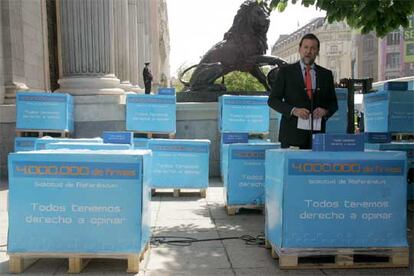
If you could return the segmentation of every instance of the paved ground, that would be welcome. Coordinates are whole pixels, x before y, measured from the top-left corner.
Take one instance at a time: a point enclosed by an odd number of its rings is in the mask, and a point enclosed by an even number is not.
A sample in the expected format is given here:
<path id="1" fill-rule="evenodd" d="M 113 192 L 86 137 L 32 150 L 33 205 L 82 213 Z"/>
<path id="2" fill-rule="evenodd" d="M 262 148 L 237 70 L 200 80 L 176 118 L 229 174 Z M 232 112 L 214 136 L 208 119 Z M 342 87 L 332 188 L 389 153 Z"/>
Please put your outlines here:
<path id="1" fill-rule="evenodd" d="M 397 269 L 323 270 L 280 270 L 276 261 L 271 258 L 269 250 L 253 245 L 246 245 L 242 240 L 226 240 L 195 243 L 190 246 L 181 246 L 161 245 L 154 247 L 145 255 L 139 275 L 298 275 L 302 276 L 311 275 L 345 275 L 414 275 L 413 266 L 414 259 L 411 245 L 410 269 Z M 247 212 L 229 217 L 223 207 L 223 190 L 218 180 L 212 180 L 206 199 L 202 199 L 195 193 L 175 199 L 170 193 L 154 197 L 152 203 L 153 235 L 169 235 L 191 237 L 202 239 L 235 236 L 247 234 L 254 236 L 262 234 L 264 225 L 264 218 L 259 212 Z M 7 237 L 7 184 L 4 180 L 0 186 L 0 274 L 7 274 L 8 268 L 8 258 L 5 253 Z M 82 273 L 89 275 L 124 275 L 126 268 L 126 260 L 99 259 L 92 261 Z M 29 275 L 65 275 L 67 268 L 67 260 L 61 259 L 41 259 L 24 272 Z M 411 228 L 413 213 L 409 213 Z"/>

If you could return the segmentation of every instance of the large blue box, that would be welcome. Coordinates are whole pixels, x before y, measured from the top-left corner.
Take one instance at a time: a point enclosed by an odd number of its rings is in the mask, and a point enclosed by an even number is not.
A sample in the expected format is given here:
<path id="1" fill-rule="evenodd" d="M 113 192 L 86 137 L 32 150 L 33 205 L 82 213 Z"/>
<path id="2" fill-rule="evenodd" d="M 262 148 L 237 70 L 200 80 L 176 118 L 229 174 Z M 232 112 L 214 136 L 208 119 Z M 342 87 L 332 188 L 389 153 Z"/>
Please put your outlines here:
<path id="1" fill-rule="evenodd" d="M 22 151 L 30 151 L 35 150 L 35 141 L 40 138 L 35 137 L 16 137 L 15 140 L 14 146 L 14 150 L 15 152 Z"/>
<path id="2" fill-rule="evenodd" d="M 86 153 L 82 151 L 74 151 L 70 153 L 62 151 L 32 151 L 34 152 L 10 153 L 9 158 L 9 210 L 8 253 L 92 253 L 135 254 L 140 253 L 149 241 L 150 235 L 150 190 L 147 177 L 150 164 L 150 151 L 119 151 Z"/>
<path id="3" fill-rule="evenodd" d="M 169 95 L 156 95 L 142 94 L 132 95 L 130 93 L 127 97 L 126 106 L 126 129 L 130 131 L 165 133 L 176 133 L 176 97 Z"/>
<path id="4" fill-rule="evenodd" d="M 394 142 L 390 143 L 365 143 L 365 149 L 377 150 L 384 151 L 401 151 L 406 152 L 407 156 L 407 169 L 408 167 L 407 176 L 407 200 L 414 200 L 414 142 Z"/>
<path id="5" fill-rule="evenodd" d="M 265 151 L 269 149 L 275 149 L 280 148 L 280 143 L 261 143 L 257 144 L 231 144 L 225 145 L 228 149 L 227 165 L 223 163 L 224 169 L 224 188 L 225 204 L 230 205 L 260 205 L 264 204 L 265 163 Z"/>
<path id="6" fill-rule="evenodd" d="M 322 134 L 313 134 L 312 145 L 312 150 L 315 151 L 364 151 L 364 144 L 365 136 L 362 134 Z"/>
<path id="7" fill-rule="evenodd" d="M 72 132 L 74 129 L 73 106 L 73 98 L 68 94 L 62 94 L 58 93 L 54 94 L 50 93 L 20 92 L 16 94 L 16 129 L 20 129 L 24 130 L 28 129 L 35 130 L 62 130 Z"/>
<path id="8" fill-rule="evenodd" d="M 225 133 L 221 133 L 223 134 L 220 146 L 220 174 L 223 180 L 226 173 L 228 165 L 228 154 L 229 144 L 236 144 L 234 143 L 241 144 L 266 144 L 270 143 L 270 139 L 249 139 L 245 140 L 244 137 L 233 137 L 233 139 L 224 139 L 224 134 L 227 134 Z M 238 141 L 239 140 L 239 142 L 235 142 Z"/>
<path id="9" fill-rule="evenodd" d="M 218 108 L 219 131 L 223 132 L 237 132 L 258 133 L 269 132 L 269 121 L 270 111 L 267 102 L 269 96 L 238 96 L 224 95 L 219 97 Z"/>
<path id="10" fill-rule="evenodd" d="M 35 150 L 39 150 L 46 149 L 46 145 L 52 143 L 57 143 L 61 142 L 68 143 L 103 143 L 103 139 L 99 137 L 93 138 L 79 138 L 75 139 L 71 138 L 59 138 L 45 137 L 41 137 L 43 138 L 38 138 L 35 142 Z"/>
<path id="11" fill-rule="evenodd" d="M 347 133 L 347 122 L 348 104 L 347 106 L 348 101 L 347 96 L 348 98 L 348 90 L 345 88 L 335 88 L 338 105 L 338 110 L 327 120 L 326 125 L 326 133 L 339 133 L 343 134 Z"/>
<path id="12" fill-rule="evenodd" d="M 228 147 L 222 147 L 227 144 L 240 143 L 248 143 L 249 141 L 249 134 L 247 133 L 234 133 L 231 132 L 227 133 L 221 133 L 220 148 L 219 146 L 220 156 L 220 173 L 222 178 L 223 176 L 224 167 L 223 166 L 224 162 L 227 162 L 227 151 Z"/>
<path id="13" fill-rule="evenodd" d="M 103 141 L 104 143 L 121 144 L 126 144 L 133 145 L 133 132 L 115 131 L 104 131 L 103 134 Z"/>
<path id="14" fill-rule="evenodd" d="M 280 150 L 267 150 L 266 155 L 266 217 L 267 237 L 271 244 L 283 252 L 301 248 L 407 247 L 406 229 L 407 225 L 406 200 L 407 187 L 406 178 L 406 154 L 402 152 L 323 152 Z"/>
<path id="15" fill-rule="evenodd" d="M 167 188 L 180 189 L 184 188 L 197 189 L 203 189 L 208 187 L 209 171 L 209 152 L 210 140 L 193 140 L 171 139 L 150 139 L 148 146 L 152 153 L 152 161 L 151 188 Z"/>
<path id="16" fill-rule="evenodd" d="M 366 132 L 381 132 L 404 133 L 410 133 L 414 132 L 414 91 L 381 91 L 376 93 L 364 94 L 364 126 Z"/>
<path id="17" fill-rule="evenodd" d="M 45 145 L 45 149 L 59 149 L 80 150 L 128 150 L 132 149 L 132 146 L 128 144 L 121 144 L 99 143 L 85 143 L 77 142 L 79 143 L 69 142 L 71 143 L 65 142 L 58 142 L 54 143 L 50 143 Z"/>

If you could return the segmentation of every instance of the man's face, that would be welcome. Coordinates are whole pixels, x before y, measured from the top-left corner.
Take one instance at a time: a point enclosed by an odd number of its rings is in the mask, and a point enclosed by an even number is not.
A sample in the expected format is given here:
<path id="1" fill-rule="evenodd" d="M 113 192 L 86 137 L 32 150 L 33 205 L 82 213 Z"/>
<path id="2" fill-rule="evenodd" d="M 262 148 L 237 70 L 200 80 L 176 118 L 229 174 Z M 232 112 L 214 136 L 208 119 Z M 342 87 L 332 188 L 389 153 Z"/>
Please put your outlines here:
<path id="1" fill-rule="evenodd" d="M 313 64 L 319 52 L 319 47 L 318 49 L 317 41 L 313 39 L 304 39 L 301 46 L 299 47 L 299 51 L 302 62 L 306 65 L 310 65 Z"/>

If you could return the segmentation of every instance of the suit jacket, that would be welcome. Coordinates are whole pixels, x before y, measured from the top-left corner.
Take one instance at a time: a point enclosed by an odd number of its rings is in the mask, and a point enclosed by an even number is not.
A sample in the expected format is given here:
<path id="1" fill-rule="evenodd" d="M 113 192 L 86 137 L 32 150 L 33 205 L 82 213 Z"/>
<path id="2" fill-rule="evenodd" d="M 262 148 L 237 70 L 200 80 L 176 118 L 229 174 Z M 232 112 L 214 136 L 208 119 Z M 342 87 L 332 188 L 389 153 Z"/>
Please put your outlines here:
<path id="1" fill-rule="evenodd" d="M 151 71 L 148 69 L 150 68 L 144 67 L 143 72 L 143 77 L 144 83 L 147 83 L 152 81 L 153 79 L 153 77 Z"/>
<path id="2" fill-rule="evenodd" d="M 293 107 L 311 109 L 311 102 L 306 93 L 305 82 L 300 64 L 300 62 L 281 67 L 277 75 L 268 100 L 268 103 L 271 108 L 282 114 L 279 132 L 279 140 L 283 148 L 291 146 L 297 146 L 301 148 L 311 148 L 311 134 L 309 130 L 297 129 L 297 117 L 291 114 Z M 316 88 L 313 93 L 313 109 L 320 107 L 328 110 L 328 115 L 322 119 L 322 128 L 321 132 L 325 132 L 326 120 L 335 113 L 338 108 L 334 85 L 333 76 L 331 71 L 315 64 L 316 82 Z"/>

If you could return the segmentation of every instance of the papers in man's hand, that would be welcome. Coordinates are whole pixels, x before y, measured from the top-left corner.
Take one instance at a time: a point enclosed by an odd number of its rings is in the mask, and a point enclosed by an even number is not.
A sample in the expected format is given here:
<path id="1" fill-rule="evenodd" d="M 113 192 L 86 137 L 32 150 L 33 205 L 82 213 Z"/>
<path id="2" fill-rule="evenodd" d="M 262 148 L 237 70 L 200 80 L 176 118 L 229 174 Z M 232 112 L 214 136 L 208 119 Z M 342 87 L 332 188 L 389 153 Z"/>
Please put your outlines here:
<path id="1" fill-rule="evenodd" d="M 300 129 L 307 130 L 311 130 L 311 119 L 309 116 L 309 119 L 304 119 L 298 118 L 297 128 Z M 321 129 L 321 123 L 322 119 L 320 118 L 318 119 L 313 119 L 313 130 L 318 131 L 322 130 Z"/>

